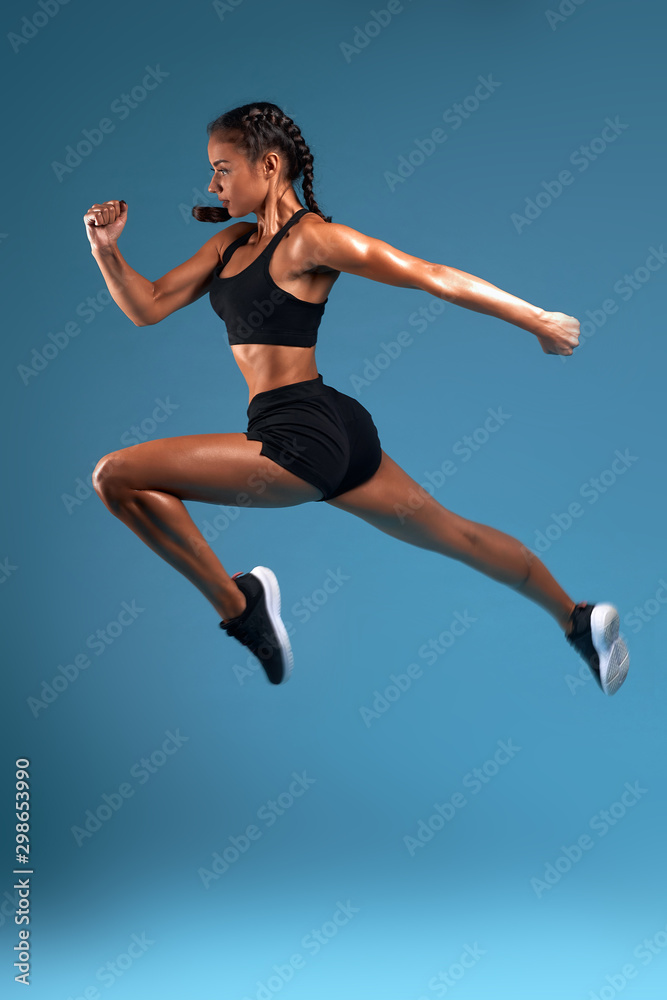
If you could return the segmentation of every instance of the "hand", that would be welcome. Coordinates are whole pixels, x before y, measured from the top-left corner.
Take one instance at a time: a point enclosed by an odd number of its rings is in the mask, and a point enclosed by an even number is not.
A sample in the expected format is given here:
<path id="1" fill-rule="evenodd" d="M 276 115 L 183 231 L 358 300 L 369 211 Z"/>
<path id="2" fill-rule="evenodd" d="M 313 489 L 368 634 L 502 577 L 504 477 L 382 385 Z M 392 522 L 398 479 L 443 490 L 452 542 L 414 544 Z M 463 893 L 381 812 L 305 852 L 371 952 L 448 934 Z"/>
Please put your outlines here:
<path id="1" fill-rule="evenodd" d="M 127 203 L 123 200 L 112 200 L 102 203 L 95 203 L 86 213 L 83 218 L 90 243 L 93 249 L 103 249 L 114 245 L 123 230 L 127 217 Z"/>
<path id="2" fill-rule="evenodd" d="M 540 322 L 540 329 L 535 334 L 545 354 L 572 355 L 574 348 L 579 347 L 580 323 L 576 318 L 560 312 L 545 312 Z"/>

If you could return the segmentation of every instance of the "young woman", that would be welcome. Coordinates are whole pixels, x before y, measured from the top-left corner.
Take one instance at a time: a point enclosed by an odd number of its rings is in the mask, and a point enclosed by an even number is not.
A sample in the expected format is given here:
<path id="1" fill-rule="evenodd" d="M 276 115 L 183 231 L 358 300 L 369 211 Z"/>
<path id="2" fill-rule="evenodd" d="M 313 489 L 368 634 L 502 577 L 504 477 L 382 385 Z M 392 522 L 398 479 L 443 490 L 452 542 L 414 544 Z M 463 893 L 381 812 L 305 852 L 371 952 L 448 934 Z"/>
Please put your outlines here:
<path id="1" fill-rule="evenodd" d="M 445 509 L 382 450 L 373 418 L 359 401 L 324 383 L 314 361 L 317 331 L 330 291 L 342 270 L 388 284 L 425 291 L 454 304 L 495 316 L 533 333 L 546 354 L 571 355 L 578 344 L 579 322 L 572 316 L 540 309 L 470 274 L 410 255 L 323 216 L 313 195 L 313 157 L 296 124 L 274 104 L 260 101 L 230 110 L 207 125 L 209 158 L 214 174 L 208 191 L 216 194 L 223 208 L 196 206 L 192 214 L 201 221 L 220 222 L 254 213 L 258 223 L 239 222 L 218 231 L 189 259 L 153 283 L 132 270 L 116 246 L 128 216 L 125 200 L 96 203 L 83 215 L 92 252 L 115 302 L 137 326 L 152 325 L 208 293 L 212 307 L 225 323 L 232 352 L 249 387 L 248 430 L 236 433 L 190 435 L 144 442 L 104 455 L 93 472 L 93 486 L 109 510 L 202 592 L 221 618 L 220 627 L 251 650 L 274 685 L 288 679 L 294 658 L 280 612 L 280 592 L 274 572 L 263 566 L 229 575 L 192 521 L 182 501 L 277 508 L 321 500 L 358 516 L 396 538 L 458 560 L 519 591 L 551 614 L 606 694 L 614 694 L 626 678 L 629 657 L 619 633 L 619 614 L 611 604 L 575 603 L 533 553 L 513 537 Z M 292 184 L 301 175 L 306 208 L 300 204 Z M 416 490 L 424 501 L 409 509 Z"/>

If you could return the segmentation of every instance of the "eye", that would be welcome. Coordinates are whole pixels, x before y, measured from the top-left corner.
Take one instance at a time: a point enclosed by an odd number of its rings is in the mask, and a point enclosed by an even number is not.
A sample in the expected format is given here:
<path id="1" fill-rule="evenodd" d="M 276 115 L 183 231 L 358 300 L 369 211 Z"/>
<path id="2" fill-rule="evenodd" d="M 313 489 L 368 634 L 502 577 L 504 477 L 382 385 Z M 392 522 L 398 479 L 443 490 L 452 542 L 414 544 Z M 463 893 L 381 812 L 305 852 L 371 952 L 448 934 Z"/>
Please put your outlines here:
<path id="1" fill-rule="evenodd" d="M 225 173 L 227 173 L 228 172 L 226 168 L 218 168 L 218 172 Z M 215 173 L 216 171 L 211 166 L 211 171 Z"/>

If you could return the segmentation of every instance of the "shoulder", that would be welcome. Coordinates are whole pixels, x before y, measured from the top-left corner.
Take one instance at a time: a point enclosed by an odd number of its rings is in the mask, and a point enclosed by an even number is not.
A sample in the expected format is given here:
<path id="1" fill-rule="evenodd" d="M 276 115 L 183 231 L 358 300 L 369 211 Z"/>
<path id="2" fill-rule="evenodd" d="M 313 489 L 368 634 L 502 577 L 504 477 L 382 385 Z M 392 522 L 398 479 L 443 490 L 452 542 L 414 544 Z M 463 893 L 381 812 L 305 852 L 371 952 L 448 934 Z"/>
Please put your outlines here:
<path id="1" fill-rule="evenodd" d="M 336 242 L 342 238 L 341 229 L 347 228 L 335 223 L 330 223 L 314 212 L 309 212 L 301 218 L 295 228 L 295 251 L 300 259 L 305 259 L 311 266 L 307 268 L 307 273 L 338 273 L 336 269 L 325 262 L 326 251 L 331 245 L 332 241 Z"/>
<path id="2" fill-rule="evenodd" d="M 308 229 L 304 229 L 304 254 L 316 262 L 318 266 L 312 269 L 324 272 L 350 270 L 360 265 L 379 247 L 392 250 L 388 245 L 353 228 L 341 223 L 328 222 L 313 213 L 310 218 L 314 220 Z"/>
<path id="3" fill-rule="evenodd" d="M 304 239 L 308 243 L 303 255 L 319 266 L 315 269 L 350 273 L 387 283 L 410 288 L 423 288 L 426 277 L 434 265 L 415 256 L 405 253 L 386 242 L 339 223 L 327 223 L 320 219 L 320 224 L 314 224 L 308 230 L 304 230 Z"/>

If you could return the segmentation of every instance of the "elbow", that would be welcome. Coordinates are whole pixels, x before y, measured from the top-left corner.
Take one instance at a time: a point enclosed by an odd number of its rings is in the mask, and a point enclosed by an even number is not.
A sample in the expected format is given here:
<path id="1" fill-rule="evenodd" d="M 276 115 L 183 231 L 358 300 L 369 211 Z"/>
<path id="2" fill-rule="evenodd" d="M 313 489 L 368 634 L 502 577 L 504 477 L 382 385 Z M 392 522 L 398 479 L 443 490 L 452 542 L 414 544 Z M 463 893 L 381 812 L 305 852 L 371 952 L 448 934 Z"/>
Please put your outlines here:
<path id="1" fill-rule="evenodd" d="M 465 288 L 461 278 L 461 274 L 457 269 L 447 265 L 438 265 L 434 273 L 433 282 L 435 287 L 434 294 L 450 304 L 457 305 L 461 305 L 465 298 Z"/>
<path id="2" fill-rule="evenodd" d="M 163 317 L 154 312 L 152 314 L 143 316 L 139 318 L 133 318 L 134 325 L 139 327 L 155 325 Z"/>
<path id="3" fill-rule="evenodd" d="M 158 319 L 155 315 L 155 287 L 153 284 L 151 288 L 150 305 L 153 316 L 150 318 L 145 314 L 140 320 L 133 319 L 135 326 L 151 326 L 158 322 Z"/>
<path id="4" fill-rule="evenodd" d="M 421 272 L 418 286 L 420 290 L 425 291 L 445 301 L 452 303 L 455 299 L 455 293 L 451 270 L 448 266 L 434 263 L 428 263 L 425 269 Z"/>

